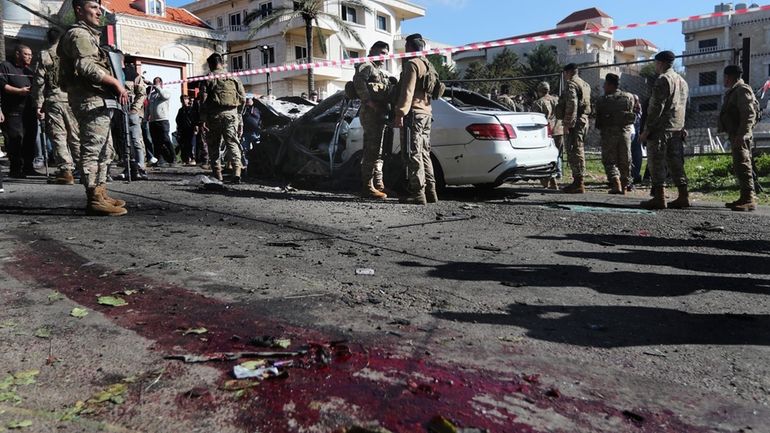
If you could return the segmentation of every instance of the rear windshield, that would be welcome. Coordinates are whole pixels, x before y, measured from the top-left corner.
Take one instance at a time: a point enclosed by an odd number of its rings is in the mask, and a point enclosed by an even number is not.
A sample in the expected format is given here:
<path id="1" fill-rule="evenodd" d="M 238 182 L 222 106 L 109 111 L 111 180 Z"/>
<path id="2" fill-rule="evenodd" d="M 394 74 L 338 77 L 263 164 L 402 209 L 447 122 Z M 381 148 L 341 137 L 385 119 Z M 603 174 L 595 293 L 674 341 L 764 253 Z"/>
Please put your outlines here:
<path id="1" fill-rule="evenodd" d="M 463 111 L 472 111 L 476 110 L 493 111 L 508 111 L 505 107 L 477 93 L 466 91 L 468 90 L 455 90 L 450 88 L 446 90 L 443 99 L 453 106 Z"/>

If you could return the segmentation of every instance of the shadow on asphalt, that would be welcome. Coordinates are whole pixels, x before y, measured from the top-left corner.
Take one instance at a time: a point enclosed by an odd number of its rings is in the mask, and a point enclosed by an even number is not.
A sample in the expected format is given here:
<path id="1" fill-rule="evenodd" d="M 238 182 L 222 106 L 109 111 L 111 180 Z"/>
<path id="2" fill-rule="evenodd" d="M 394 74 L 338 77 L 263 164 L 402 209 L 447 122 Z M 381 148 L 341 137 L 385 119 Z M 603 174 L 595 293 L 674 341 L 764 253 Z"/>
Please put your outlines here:
<path id="1" fill-rule="evenodd" d="M 623 306 L 551 306 L 510 305 L 507 313 L 482 313 L 442 312 L 431 314 L 440 319 L 471 323 L 480 323 L 505 326 L 516 326 L 526 329 L 526 336 L 535 339 L 586 347 L 609 348 L 654 345 L 680 345 L 684 344 L 707 345 L 770 345 L 770 333 L 758 331 L 762 329 L 770 329 L 770 315 L 694 314 L 663 308 Z"/>
<path id="2" fill-rule="evenodd" d="M 616 235 L 586 234 L 570 234 L 562 236 L 530 236 L 529 239 L 551 241 L 567 241 L 571 240 L 605 246 L 613 246 L 617 245 L 652 248 L 662 247 L 671 248 L 710 248 L 722 251 L 726 250 L 762 254 L 770 254 L 770 240 L 735 240 L 713 239 L 699 239 L 695 238 L 685 239 L 676 239 L 630 235 Z M 693 231 L 697 230 L 697 226 L 693 223 Z"/>

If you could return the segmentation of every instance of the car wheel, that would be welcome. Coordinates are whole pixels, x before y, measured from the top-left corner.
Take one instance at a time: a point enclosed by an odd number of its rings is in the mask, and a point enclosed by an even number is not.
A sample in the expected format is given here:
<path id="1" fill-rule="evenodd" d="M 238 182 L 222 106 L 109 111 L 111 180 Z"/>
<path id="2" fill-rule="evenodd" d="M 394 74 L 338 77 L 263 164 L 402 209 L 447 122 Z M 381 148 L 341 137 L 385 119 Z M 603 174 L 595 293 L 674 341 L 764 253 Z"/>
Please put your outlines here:
<path id="1" fill-rule="evenodd" d="M 431 159 L 434 171 L 434 176 L 436 181 L 437 191 L 442 192 L 446 191 L 446 184 L 443 169 L 441 165 L 437 159 L 436 159 L 435 155 L 431 154 Z"/>

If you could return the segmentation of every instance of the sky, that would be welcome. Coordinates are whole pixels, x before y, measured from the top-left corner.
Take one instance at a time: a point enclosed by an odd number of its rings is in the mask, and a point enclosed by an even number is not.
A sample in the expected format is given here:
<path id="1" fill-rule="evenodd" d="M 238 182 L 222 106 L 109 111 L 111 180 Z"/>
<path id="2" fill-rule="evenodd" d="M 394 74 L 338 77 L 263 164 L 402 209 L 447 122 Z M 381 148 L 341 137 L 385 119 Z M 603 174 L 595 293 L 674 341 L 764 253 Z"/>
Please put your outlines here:
<path id="1" fill-rule="evenodd" d="M 409 0 L 426 8 L 426 17 L 403 22 L 402 34 L 418 32 L 427 38 L 438 42 L 456 45 L 499 39 L 554 28 L 557 23 L 574 11 L 596 6 L 615 19 L 615 24 L 620 25 L 714 12 L 714 6 L 720 2 L 716 0 L 588 0 L 557 1 L 553 0 Z M 616 32 L 616 39 L 620 40 L 640 37 L 649 39 L 662 50 L 669 49 L 676 52 L 684 51 L 684 40 L 680 23 Z"/>

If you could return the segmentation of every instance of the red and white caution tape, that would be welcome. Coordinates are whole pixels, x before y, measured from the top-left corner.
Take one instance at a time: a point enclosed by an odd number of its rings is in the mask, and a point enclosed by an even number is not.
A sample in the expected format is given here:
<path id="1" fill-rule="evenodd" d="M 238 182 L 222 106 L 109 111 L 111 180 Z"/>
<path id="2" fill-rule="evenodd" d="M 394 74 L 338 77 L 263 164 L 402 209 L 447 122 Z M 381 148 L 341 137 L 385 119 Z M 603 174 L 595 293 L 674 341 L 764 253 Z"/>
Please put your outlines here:
<path id="1" fill-rule="evenodd" d="M 185 82 L 193 82 L 224 78 L 257 75 L 280 72 L 308 70 L 312 68 L 331 67 L 346 65 L 353 65 L 369 61 L 382 61 L 396 59 L 401 59 L 438 54 L 451 54 L 459 52 L 511 46 L 516 45 L 535 42 L 541 42 L 599 33 L 686 22 L 736 15 L 741 15 L 770 10 L 770 5 L 755 7 L 676 18 L 623 25 L 619 25 L 567 32 L 561 32 L 544 35 L 476 43 L 461 46 L 430 49 L 417 52 L 394 53 L 387 55 L 324 61 L 312 63 L 286 65 L 220 74 L 211 74 L 165 83 L 165 85 L 178 84 Z"/>

